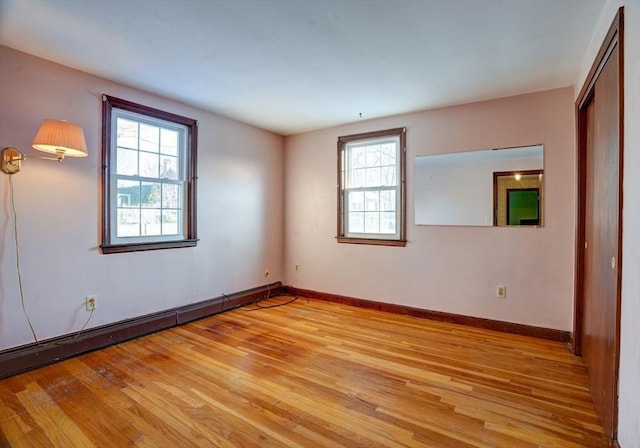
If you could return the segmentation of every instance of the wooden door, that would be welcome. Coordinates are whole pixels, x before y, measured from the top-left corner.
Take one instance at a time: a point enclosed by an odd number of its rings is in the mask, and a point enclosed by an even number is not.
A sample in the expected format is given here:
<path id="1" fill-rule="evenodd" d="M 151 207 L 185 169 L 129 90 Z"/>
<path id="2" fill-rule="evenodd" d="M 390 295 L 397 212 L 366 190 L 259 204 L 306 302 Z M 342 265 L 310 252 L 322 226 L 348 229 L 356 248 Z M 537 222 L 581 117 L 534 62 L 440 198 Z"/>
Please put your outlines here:
<path id="1" fill-rule="evenodd" d="M 615 440 L 617 425 L 617 400 L 621 263 L 621 226 L 622 108 L 621 45 L 616 36 L 605 48 L 591 84 L 579 105 L 579 132 L 581 179 L 580 185 L 581 213 L 579 217 L 579 234 L 584 237 L 578 243 L 583 253 L 578 259 L 578 294 L 576 308 L 576 349 L 583 355 L 588 368 L 591 393 L 602 424 L 611 441 Z"/>

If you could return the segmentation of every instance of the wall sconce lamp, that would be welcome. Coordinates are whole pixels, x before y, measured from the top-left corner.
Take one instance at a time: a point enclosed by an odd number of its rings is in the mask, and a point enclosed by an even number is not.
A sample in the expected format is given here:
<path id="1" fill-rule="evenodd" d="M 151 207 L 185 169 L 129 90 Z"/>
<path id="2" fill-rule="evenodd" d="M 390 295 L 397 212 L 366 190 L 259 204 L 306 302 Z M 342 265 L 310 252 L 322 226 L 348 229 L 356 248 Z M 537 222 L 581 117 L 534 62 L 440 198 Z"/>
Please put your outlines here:
<path id="1" fill-rule="evenodd" d="M 76 157 L 86 157 L 88 154 L 86 142 L 82 128 L 74 124 L 65 121 L 45 119 L 42 123 L 36 135 L 32 144 L 33 148 L 45 152 L 55 154 L 55 157 L 36 157 L 47 160 L 62 161 L 65 156 Z M 2 150 L 0 156 L 1 164 L 0 169 L 7 174 L 14 174 L 21 170 L 21 162 L 27 157 L 15 148 L 7 147 Z"/>

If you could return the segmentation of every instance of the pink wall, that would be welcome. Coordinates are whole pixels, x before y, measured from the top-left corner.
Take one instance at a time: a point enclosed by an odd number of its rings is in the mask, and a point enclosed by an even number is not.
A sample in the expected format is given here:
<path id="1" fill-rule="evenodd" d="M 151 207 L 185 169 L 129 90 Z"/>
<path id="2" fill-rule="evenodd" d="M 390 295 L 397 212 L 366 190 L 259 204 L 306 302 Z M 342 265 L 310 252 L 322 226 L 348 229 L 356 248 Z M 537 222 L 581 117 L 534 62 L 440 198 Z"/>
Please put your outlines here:
<path id="1" fill-rule="evenodd" d="M 261 285 L 281 278 L 283 235 L 283 138 L 229 119 L 20 53 L 0 46 L 0 148 L 14 145 L 28 154 L 38 155 L 29 145 L 43 118 L 67 119 L 84 127 L 90 156 L 83 159 L 67 158 L 60 164 L 29 158 L 23 165 L 23 171 L 13 176 L 20 238 L 19 243 L 26 306 L 39 338 L 47 338 L 76 331 L 85 320 L 84 296 L 97 294 L 98 306 L 89 327 L 105 324 Z M 103 93 L 195 118 L 199 121 L 198 186 L 198 247 L 123 254 L 102 255 L 99 250 L 101 99 Z M 16 274 L 12 218 L 10 214 L 8 176 L 0 172 L 0 349 L 33 342 L 21 309 Z M 263 276 L 266 268 L 272 273 L 268 280 Z"/>
<path id="2" fill-rule="evenodd" d="M 564 330 L 572 329 L 574 266 L 575 141 L 574 129 L 573 88 L 550 91 L 351 124 L 286 138 L 285 227 L 285 281 L 297 287 L 422 308 Z M 413 158 L 420 155 L 501 147 L 523 146 L 544 143 L 546 207 L 545 228 L 505 228 L 414 226 L 414 186 Z M 407 244 L 406 248 L 340 244 L 336 243 L 336 140 L 337 136 L 403 126 L 407 127 L 407 207 Z M 496 284 L 507 285 L 508 300 L 495 299 Z"/>

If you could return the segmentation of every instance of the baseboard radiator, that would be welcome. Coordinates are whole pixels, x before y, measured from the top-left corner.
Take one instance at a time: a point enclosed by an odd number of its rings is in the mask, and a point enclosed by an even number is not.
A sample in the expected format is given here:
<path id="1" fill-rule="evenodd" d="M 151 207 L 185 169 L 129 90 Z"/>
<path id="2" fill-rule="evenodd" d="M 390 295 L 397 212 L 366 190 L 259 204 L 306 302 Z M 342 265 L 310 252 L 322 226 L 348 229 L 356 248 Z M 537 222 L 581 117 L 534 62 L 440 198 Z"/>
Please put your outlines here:
<path id="1" fill-rule="evenodd" d="M 60 361 L 72 357 L 183 324 L 251 303 L 256 300 L 281 294 L 285 291 L 281 282 L 276 282 L 271 284 L 171 309 L 85 330 L 76 339 L 76 333 L 69 334 L 5 350 L 0 352 L 0 379 Z"/>

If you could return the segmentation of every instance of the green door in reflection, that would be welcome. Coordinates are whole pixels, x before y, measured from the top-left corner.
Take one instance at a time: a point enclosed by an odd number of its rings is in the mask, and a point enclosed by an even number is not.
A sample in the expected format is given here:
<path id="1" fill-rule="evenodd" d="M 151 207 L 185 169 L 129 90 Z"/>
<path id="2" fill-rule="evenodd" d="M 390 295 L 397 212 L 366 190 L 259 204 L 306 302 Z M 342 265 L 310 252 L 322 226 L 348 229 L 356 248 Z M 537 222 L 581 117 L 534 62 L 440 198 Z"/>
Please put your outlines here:
<path id="1" fill-rule="evenodd" d="M 539 200 L 539 188 L 531 188 L 529 189 L 507 189 L 507 209 L 508 225 L 540 225 Z"/>

